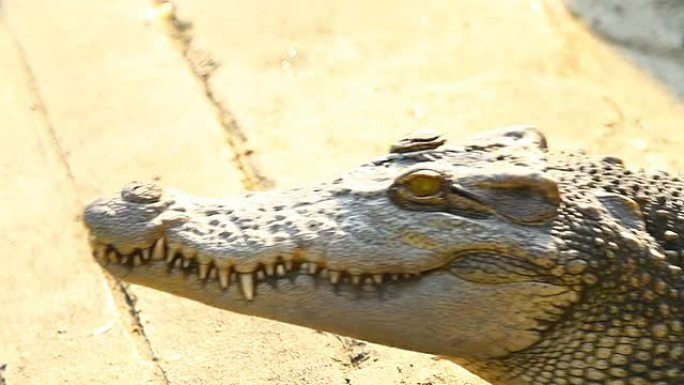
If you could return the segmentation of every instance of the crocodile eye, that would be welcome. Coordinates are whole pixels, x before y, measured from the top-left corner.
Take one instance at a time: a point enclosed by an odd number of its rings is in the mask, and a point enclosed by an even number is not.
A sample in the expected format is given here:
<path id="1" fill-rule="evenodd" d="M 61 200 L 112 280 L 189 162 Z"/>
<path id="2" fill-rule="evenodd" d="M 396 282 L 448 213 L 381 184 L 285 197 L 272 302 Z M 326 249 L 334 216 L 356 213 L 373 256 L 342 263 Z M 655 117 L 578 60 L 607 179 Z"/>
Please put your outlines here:
<path id="1" fill-rule="evenodd" d="M 444 180 L 442 175 L 434 171 L 428 170 L 418 170 L 414 172 L 403 176 L 397 182 L 403 185 L 408 192 L 417 197 L 428 197 L 439 193 L 442 189 Z"/>
<path id="2" fill-rule="evenodd" d="M 473 218 L 481 218 L 489 214 L 489 210 L 476 196 L 452 181 L 450 177 L 438 171 L 427 169 L 418 169 L 399 176 L 388 190 L 388 194 L 393 203 L 405 209 L 417 211 L 441 211 Z"/>
<path id="3" fill-rule="evenodd" d="M 434 194 L 441 190 L 441 181 L 435 178 L 423 175 L 419 175 L 412 178 L 408 181 L 407 186 L 410 191 L 417 196 L 422 197 L 429 196 Z"/>

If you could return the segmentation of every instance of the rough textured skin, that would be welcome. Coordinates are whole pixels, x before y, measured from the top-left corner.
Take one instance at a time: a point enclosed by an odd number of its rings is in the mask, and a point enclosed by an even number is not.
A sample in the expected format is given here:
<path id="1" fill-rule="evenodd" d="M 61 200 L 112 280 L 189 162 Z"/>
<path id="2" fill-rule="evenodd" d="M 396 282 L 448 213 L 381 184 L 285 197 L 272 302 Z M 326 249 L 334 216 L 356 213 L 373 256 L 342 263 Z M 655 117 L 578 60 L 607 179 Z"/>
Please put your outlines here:
<path id="1" fill-rule="evenodd" d="M 447 147 L 441 138 L 426 133 L 398 142 L 388 156 L 362 166 L 332 182 L 301 189 L 248 194 L 244 197 L 222 200 L 190 197 L 152 184 L 132 183 L 119 196 L 99 200 L 86 207 L 85 216 L 96 258 L 109 271 L 122 279 L 188 297 L 217 307 L 316 328 L 402 348 L 450 357 L 494 384 L 519 385 L 547 384 L 672 385 L 684 383 L 684 225 L 683 180 L 663 173 L 632 172 L 616 158 L 593 160 L 583 154 L 547 153 L 545 137 L 530 127 L 512 127 L 465 141 L 461 146 Z"/>

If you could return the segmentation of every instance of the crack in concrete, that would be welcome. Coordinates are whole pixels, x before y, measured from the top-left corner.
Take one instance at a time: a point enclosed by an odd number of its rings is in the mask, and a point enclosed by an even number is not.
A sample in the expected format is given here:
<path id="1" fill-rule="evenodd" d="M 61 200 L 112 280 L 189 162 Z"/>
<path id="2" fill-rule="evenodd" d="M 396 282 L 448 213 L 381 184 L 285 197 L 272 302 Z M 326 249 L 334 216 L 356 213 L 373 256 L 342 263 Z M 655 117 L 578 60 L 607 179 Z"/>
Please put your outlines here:
<path id="1" fill-rule="evenodd" d="M 163 367 L 158 361 L 159 360 L 153 349 L 152 344 L 145 331 L 140 318 L 139 313 L 136 307 L 137 298 L 128 288 L 128 284 L 117 282 L 115 284 L 120 291 L 128 307 L 130 317 L 129 322 L 130 320 L 133 326 L 133 334 L 138 333 L 145 343 L 144 347 L 145 347 L 146 358 L 154 362 L 160 373 L 166 385 L 171 383 L 166 372 Z"/>
<path id="2" fill-rule="evenodd" d="M 234 154 L 234 161 L 242 175 L 242 183 L 247 190 L 264 190 L 274 186 L 274 182 L 259 171 L 252 158 L 253 151 L 249 146 L 248 139 L 245 133 L 241 128 L 234 116 L 214 92 L 211 86 L 211 75 L 221 64 L 212 58 L 210 54 L 197 48 L 193 45 L 192 22 L 180 19 L 175 12 L 175 4 L 169 1 L 164 1 L 160 3 L 157 0 L 157 6 L 169 5 L 169 10 L 166 16 L 171 36 L 179 46 L 180 50 L 192 73 L 202 86 L 206 97 L 217 113 L 219 121 L 225 132 L 227 141 Z"/>
<path id="3" fill-rule="evenodd" d="M 603 124 L 604 128 L 604 132 L 599 136 L 603 139 L 608 139 L 618 134 L 618 129 L 625 125 L 625 115 L 622 109 L 617 102 L 607 95 L 603 95 L 602 100 L 616 113 L 616 118 Z"/>
<path id="4" fill-rule="evenodd" d="M 31 110 L 37 112 L 41 119 L 45 129 L 48 143 L 41 143 L 54 154 L 64 171 L 73 191 L 73 197 L 76 207 L 83 207 L 83 201 L 78 194 L 77 183 L 65 152 L 62 147 L 43 98 L 39 88 L 38 83 L 23 46 L 12 28 L 11 23 L 7 22 L 6 27 L 8 34 L 11 39 L 18 56 L 25 77 L 25 81 L 32 99 Z M 154 362 L 152 347 L 141 324 L 134 305 L 134 301 L 130 301 L 131 296 L 121 283 L 106 279 L 111 292 L 115 293 L 117 289 L 124 294 L 125 306 L 121 301 L 117 301 L 118 314 L 130 314 L 129 324 L 137 325 L 139 333 L 131 333 L 138 349 L 147 358 Z M 155 366 L 158 370 L 165 385 L 170 384 L 165 372 L 159 363 L 155 362 Z M 0 385 L 5 385 L 3 374 L 6 364 L 0 367 Z M 142 337 L 142 341 L 134 336 L 137 334 Z M 79 213 L 76 218 L 81 218 Z"/>
<path id="5" fill-rule="evenodd" d="M 220 123 L 226 132 L 228 143 L 235 155 L 234 160 L 243 177 L 243 184 L 247 190 L 264 190 L 274 186 L 274 182 L 262 174 L 251 158 L 253 152 L 249 147 L 246 135 L 239 125 L 234 117 L 213 91 L 210 83 L 212 75 L 221 64 L 213 58 L 210 53 L 201 50 L 193 46 L 192 25 L 190 21 L 180 19 L 175 11 L 175 3 L 168 1 L 155 0 L 157 7 L 168 3 L 171 7 L 166 16 L 172 37 L 179 46 L 182 54 L 193 74 L 202 85 L 205 95 L 218 114 Z M 348 360 L 342 364 L 350 368 L 347 372 L 359 369 L 373 354 L 366 342 L 333 334 L 338 340 Z M 351 379 L 345 377 L 345 381 L 350 385 Z"/>
<path id="6" fill-rule="evenodd" d="M 48 137 L 50 142 L 48 145 L 55 149 L 60 162 L 64 167 L 67 177 L 75 187 L 76 181 L 67 159 L 66 155 L 60 146 L 59 139 L 57 135 L 48 112 L 45 106 L 44 100 L 37 86 L 37 80 L 28 60 L 26 53 L 15 33 L 11 25 L 8 21 L 6 25 L 7 32 L 12 42 L 17 53 L 18 58 L 26 79 L 25 84 L 27 85 L 32 101 L 31 109 L 39 114 L 47 130 Z"/>

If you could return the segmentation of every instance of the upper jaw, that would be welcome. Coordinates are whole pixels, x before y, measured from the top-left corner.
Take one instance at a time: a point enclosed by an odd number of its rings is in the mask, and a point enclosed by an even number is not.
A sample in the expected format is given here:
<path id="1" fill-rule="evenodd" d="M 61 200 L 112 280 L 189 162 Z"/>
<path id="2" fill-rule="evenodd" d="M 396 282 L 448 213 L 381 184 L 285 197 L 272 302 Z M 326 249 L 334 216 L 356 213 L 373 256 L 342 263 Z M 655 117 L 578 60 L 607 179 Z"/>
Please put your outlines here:
<path id="1" fill-rule="evenodd" d="M 355 284 L 379 284 L 388 280 L 413 279 L 422 273 L 443 266 L 444 260 L 434 257 L 434 251 L 419 249 L 392 252 L 392 247 L 372 247 L 373 240 L 363 236 L 363 228 L 370 228 L 368 223 L 360 223 L 377 214 L 372 207 L 366 209 L 368 215 L 358 216 L 358 207 L 352 208 L 356 216 L 349 215 L 349 204 L 330 197 L 303 196 L 301 191 L 258 193 L 245 198 L 230 200 L 214 200 L 189 197 L 170 190 L 162 190 L 153 185 L 134 183 L 124 188 L 120 196 L 96 201 L 86 207 L 84 217 L 91 234 L 91 242 L 96 259 L 111 271 L 122 270 L 121 275 L 128 274 L 127 269 L 162 261 L 168 265 L 168 271 L 181 266 L 185 272 L 204 280 L 214 279 L 223 288 L 228 287 L 231 281 L 244 281 L 243 294 L 250 298 L 249 282 L 260 277 L 282 276 L 295 270 L 324 277 L 334 284 L 345 281 Z"/>
<path id="2" fill-rule="evenodd" d="M 114 245 L 122 255 L 132 254 L 135 250 L 150 248 L 156 240 L 162 237 L 166 229 L 188 220 L 183 213 L 166 210 L 176 202 L 171 192 L 163 192 L 157 185 L 133 182 L 123 188 L 119 196 L 98 199 L 85 207 L 84 214 L 84 222 L 90 233 L 90 240 L 92 245 Z"/>

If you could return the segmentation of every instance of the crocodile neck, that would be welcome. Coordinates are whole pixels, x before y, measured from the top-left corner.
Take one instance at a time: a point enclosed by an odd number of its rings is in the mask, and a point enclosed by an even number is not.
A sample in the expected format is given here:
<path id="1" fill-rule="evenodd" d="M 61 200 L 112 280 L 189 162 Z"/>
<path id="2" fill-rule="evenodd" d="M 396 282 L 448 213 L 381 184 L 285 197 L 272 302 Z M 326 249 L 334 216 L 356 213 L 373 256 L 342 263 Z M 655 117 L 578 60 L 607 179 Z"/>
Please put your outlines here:
<path id="1" fill-rule="evenodd" d="M 607 289 L 589 289 L 584 293 L 585 299 L 552 330 L 544 335 L 540 342 L 523 353 L 515 354 L 503 360 L 498 372 L 503 373 L 508 380 L 494 383 L 524 385 L 573 384 L 644 384 L 677 385 L 684 382 L 684 320 L 684 316 L 681 312 L 681 302 L 674 289 L 661 289 L 657 293 L 652 283 L 659 278 L 636 272 L 625 278 L 620 285 Z M 645 308 L 639 304 L 644 300 L 655 305 L 651 308 Z"/>
<path id="2" fill-rule="evenodd" d="M 599 162 L 582 154 L 568 153 L 562 153 L 548 156 L 547 160 L 552 166 L 548 168 L 552 174 L 561 180 L 572 184 L 582 190 L 602 190 L 606 192 L 628 197 L 637 203 L 642 214 L 641 220 L 645 222 L 646 230 L 658 243 L 664 250 L 669 263 L 684 268 L 684 179 L 661 171 L 652 173 L 641 171 L 635 171 L 625 168 L 620 160 L 612 157 L 605 157 Z"/>
<path id="3" fill-rule="evenodd" d="M 614 179 L 602 178 L 602 183 L 590 187 L 627 196 L 638 202 L 647 230 L 653 237 L 652 245 L 645 244 L 635 239 L 622 222 L 619 226 L 596 222 L 600 216 L 590 207 L 562 212 L 559 217 L 572 217 L 573 221 L 560 221 L 554 225 L 553 233 L 560 238 L 558 246 L 565 255 L 590 262 L 581 273 L 566 280 L 567 285 L 580 293 L 581 299 L 564 313 L 563 318 L 543 330 L 538 343 L 522 352 L 513 353 L 501 359 L 482 362 L 455 361 L 496 385 L 637 384 L 679 385 L 684 383 L 684 316 L 682 304 L 684 300 L 684 276 L 680 268 L 684 249 L 681 239 L 676 239 L 672 234 L 684 233 L 684 225 L 680 195 L 684 187 L 676 177 L 667 190 L 661 188 L 665 174 L 636 174 L 609 166 L 608 172 Z"/>

